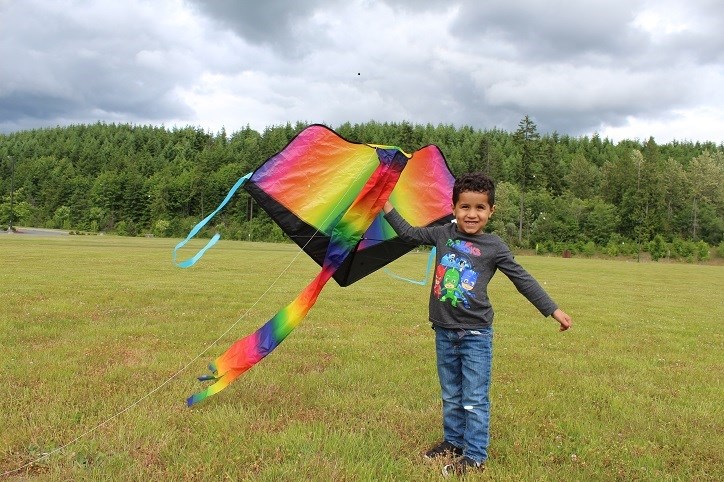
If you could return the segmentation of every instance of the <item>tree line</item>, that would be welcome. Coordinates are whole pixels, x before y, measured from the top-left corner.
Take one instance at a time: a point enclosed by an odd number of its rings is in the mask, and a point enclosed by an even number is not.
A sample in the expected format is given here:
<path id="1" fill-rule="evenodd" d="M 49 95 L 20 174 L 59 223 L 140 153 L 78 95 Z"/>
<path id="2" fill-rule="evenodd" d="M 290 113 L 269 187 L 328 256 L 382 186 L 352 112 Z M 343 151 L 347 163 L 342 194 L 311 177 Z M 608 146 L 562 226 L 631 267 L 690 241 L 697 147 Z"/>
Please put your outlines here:
<path id="1" fill-rule="evenodd" d="M 704 246 L 720 246 L 724 240 L 724 143 L 681 141 L 657 144 L 654 139 L 613 141 L 595 136 L 573 137 L 559 133 L 541 134 L 530 117 L 525 116 L 514 133 L 496 129 L 482 130 L 464 126 L 376 122 L 338 125 L 335 130 L 349 141 L 395 145 L 409 153 L 431 143 L 440 146 L 454 175 L 473 170 L 483 171 L 497 181 L 496 214 L 487 228 L 503 237 L 510 244 L 543 252 L 604 252 L 614 255 L 649 250 L 653 256 L 703 257 Z M 307 123 L 268 126 L 262 133 L 246 127 L 230 135 L 223 129 L 214 134 L 195 127 L 169 128 L 158 126 L 101 123 L 29 130 L 0 135 L 0 227 L 7 229 L 8 224 L 65 229 L 84 233 L 109 232 L 130 236 L 151 233 L 157 236 L 182 237 L 217 206 L 237 179 L 283 148 Z M 220 231 L 226 238 L 281 241 L 284 235 L 246 193 L 241 190 L 213 221 L 207 231 Z"/>

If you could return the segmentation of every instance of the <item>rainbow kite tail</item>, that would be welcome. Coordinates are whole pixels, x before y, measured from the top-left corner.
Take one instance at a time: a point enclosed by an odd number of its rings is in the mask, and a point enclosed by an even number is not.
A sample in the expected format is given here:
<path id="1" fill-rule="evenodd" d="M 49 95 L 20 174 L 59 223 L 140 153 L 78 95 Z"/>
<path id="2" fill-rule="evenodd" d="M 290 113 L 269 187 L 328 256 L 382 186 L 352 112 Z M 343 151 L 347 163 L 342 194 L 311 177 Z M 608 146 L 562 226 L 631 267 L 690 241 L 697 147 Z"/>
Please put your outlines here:
<path id="1" fill-rule="evenodd" d="M 186 403 L 190 407 L 223 390 L 237 378 L 274 350 L 299 324 L 314 304 L 323 287 L 333 274 L 334 270 L 330 269 L 323 269 L 307 287 L 299 294 L 295 300 L 284 308 L 255 332 L 235 342 L 228 350 L 208 366 L 211 374 L 198 377 L 199 381 L 215 381 L 212 385 L 188 398 Z"/>
<path id="2" fill-rule="evenodd" d="M 208 365 L 211 375 L 205 375 L 198 377 L 199 381 L 207 381 L 212 380 L 215 382 L 204 390 L 193 395 L 186 400 L 189 407 L 221 391 L 247 370 L 260 360 L 263 356 L 258 348 L 260 336 L 263 331 L 268 331 L 268 326 L 271 320 L 255 332 L 237 341 L 221 356 Z M 231 357 L 235 357 L 235 364 L 229 364 L 228 361 Z"/>
<path id="3" fill-rule="evenodd" d="M 244 372 L 243 370 L 230 370 L 220 376 L 212 377 L 207 376 L 203 377 L 199 377 L 199 380 L 216 380 L 216 382 L 200 392 L 194 394 L 187 399 L 187 406 L 191 407 L 193 405 L 200 402 L 213 395 L 223 390 Z"/>

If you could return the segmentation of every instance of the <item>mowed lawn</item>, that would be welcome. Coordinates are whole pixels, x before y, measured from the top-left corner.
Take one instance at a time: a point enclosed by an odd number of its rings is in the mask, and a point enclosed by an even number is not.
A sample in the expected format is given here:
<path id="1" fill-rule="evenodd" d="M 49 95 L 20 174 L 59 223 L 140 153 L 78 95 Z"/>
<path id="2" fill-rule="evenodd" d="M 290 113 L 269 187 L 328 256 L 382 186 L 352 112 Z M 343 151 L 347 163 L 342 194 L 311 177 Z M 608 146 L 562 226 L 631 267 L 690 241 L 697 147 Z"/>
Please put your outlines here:
<path id="1" fill-rule="evenodd" d="M 379 271 L 345 289 L 330 282 L 309 315 L 276 351 L 220 394 L 189 410 L 184 399 L 203 386 L 194 377 L 206 373 L 206 365 L 236 340 L 252 332 L 295 297 L 320 269 L 293 245 L 222 241 L 195 266 L 185 270 L 173 266 L 170 253 L 177 240 L 94 236 L 41 237 L 1 235 L 0 248 L 0 479 L 27 480 L 440 480 L 440 463 L 424 462 L 421 453 L 441 438 L 441 413 L 434 358 L 433 334 L 425 317 L 429 287 L 400 282 Z M 490 458 L 486 471 L 467 480 L 724 480 L 724 266 L 519 256 L 519 260 L 544 286 L 562 308 L 575 318 L 574 328 L 560 334 L 553 319 L 543 319 L 502 274 L 497 274 L 489 289 L 496 309 Z M 396 274 L 421 278 L 428 254 L 412 253 L 391 265 Z"/>

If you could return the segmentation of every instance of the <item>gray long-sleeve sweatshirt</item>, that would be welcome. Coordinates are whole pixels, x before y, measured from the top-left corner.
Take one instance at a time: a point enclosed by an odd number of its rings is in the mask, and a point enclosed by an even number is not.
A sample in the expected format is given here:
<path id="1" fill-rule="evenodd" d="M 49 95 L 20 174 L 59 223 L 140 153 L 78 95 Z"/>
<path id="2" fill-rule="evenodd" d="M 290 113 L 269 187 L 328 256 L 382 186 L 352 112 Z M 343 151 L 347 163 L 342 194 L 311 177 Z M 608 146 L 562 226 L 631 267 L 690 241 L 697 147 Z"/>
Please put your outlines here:
<path id="1" fill-rule="evenodd" d="M 402 240 L 436 247 L 436 269 L 429 302 L 429 320 L 435 325 L 450 329 L 475 329 L 488 326 L 493 322 L 494 312 L 487 293 L 488 283 L 498 269 L 510 279 L 520 293 L 524 296 L 545 316 L 550 316 L 558 307 L 540 285 L 514 258 L 508 246 L 496 235 L 488 233 L 469 235 L 459 231 L 455 223 L 430 227 L 412 227 L 395 209 L 384 216 Z"/>

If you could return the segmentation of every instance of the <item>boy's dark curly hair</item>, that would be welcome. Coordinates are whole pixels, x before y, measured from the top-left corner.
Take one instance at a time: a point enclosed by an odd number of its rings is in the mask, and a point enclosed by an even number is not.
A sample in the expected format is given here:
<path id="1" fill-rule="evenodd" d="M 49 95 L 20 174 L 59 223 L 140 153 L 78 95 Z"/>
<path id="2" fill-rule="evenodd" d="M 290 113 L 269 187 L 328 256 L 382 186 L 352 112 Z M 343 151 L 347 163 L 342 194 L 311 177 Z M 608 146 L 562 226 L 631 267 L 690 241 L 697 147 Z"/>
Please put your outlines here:
<path id="1" fill-rule="evenodd" d="M 488 195 L 488 201 L 491 206 L 495 204 L 495 186 L 493 180 L 483 173 L 477 172 L 465 174 L 455 180 L 452 196 L 453 206 L 458 202 L 461 193 L 470 191 L 484 193 Z"/>

